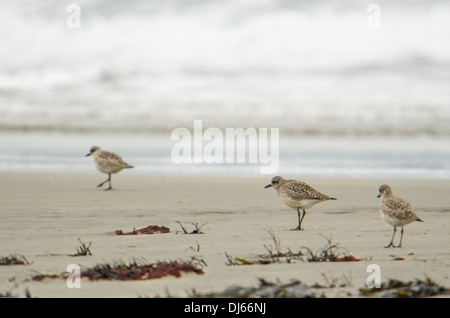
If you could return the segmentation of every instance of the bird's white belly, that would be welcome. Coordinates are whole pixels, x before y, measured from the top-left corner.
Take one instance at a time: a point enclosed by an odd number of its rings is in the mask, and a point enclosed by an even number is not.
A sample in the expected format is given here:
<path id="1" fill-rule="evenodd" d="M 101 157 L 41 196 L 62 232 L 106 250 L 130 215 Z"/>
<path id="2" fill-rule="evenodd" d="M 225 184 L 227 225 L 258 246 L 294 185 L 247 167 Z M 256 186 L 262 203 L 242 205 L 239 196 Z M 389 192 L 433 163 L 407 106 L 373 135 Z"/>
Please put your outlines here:
<path id="1" fill-rule="evenodd" d="M 404 219 L 393 217 L 390 216 L 386 214 L 380 209 L 380 213 L 382 218 L 388 223 L 394 226 L 398 227 L 406 225 L 413 222 L 415 220 L 409 219 Z"/>
<path id="2" fill-rule="evenodd" d="M 305 199 L 300 201 L 288 200 L 284 200 L 285 203 L 289 206 L 296 209 L 298 208 L 303 209 L 309 209 L 321 201 L 317 200 L 315 200 Z"/>
<path id="3" fill-rule="evenodd" d="M 95 165 L 98 170 L 104 173 L 110 174 L 108 173 L 112 173 L 111 174 L 117 173 L 123 169 L 124 168 L 112 165 L 105 165 L 99 164 L 96 162 L 95 161 Z"/>

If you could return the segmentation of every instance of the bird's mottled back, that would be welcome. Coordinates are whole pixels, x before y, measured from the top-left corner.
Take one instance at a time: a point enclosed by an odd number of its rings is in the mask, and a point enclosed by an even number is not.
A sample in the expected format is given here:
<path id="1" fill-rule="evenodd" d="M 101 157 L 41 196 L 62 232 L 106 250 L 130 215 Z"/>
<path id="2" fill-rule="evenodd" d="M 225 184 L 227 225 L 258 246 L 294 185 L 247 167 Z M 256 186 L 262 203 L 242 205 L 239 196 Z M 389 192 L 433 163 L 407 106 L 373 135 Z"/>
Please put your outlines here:
<path id="1" fill-rule="evenodd" d="M 412 219 L 416 219 L 417 217 L 413 211 L 411 204 L 404 200 L 396 197 L 386 197 L 381 201 L 381 205 L 380 207 L 385 215 L 392 218 L 396 218 L 401 220 Z"/>
<path id="2" fill-rule="evenodd" d="M 131 168 L 132 166 L 125 162 L 120 155 L 116 154 L 112 152 L 102 150 L 102 151 L 99 152 L 95 154 L 95 157 L 96 163 L 106 168 L 108 167 L 111 168 L 121 168 L 119 169 L 127 168 Z"/>
<path id="3" fill-rule="evenodd" d="M 283 197 L 287 197 L 291 200 L 301 201 L 302 200 L 314 200 L 323 201 L 330 200 L 330 197 L 316 190 L 307 184 L 303 182 L 294 180 L 288 180 L 279 188 L 280 196 Z"/>

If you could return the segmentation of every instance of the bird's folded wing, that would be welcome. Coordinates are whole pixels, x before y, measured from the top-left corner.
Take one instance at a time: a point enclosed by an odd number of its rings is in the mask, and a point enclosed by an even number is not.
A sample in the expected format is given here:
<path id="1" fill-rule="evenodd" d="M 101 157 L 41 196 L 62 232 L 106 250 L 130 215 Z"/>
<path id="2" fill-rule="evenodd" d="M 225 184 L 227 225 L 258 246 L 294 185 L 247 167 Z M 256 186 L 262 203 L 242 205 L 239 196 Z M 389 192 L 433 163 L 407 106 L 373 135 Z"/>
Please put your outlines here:
<path id="1" fill-rule="evenodd" d="M 306 200 L 304 199 L 313 200 L 317 200 L 321 201 L 331 199 L 326 194 L 321 193 L 305 183 L 299 182 L 291 182 L 284 185 L 280 194 L 282 197 L 286 196 L 294 200 Z"/>
<path id="2" fill-rule="evenodd" d="M 406 201 L 402 199 L 394 197 L 395 198 L 388 198 L 382 201 L 382 203 L 381 207 L 384 212 L 390 216 L 395 217 L 399 219 L 404 219 L 415 218 L 417 217 L 413 211 L 412 210 L 412 206 Z"/>

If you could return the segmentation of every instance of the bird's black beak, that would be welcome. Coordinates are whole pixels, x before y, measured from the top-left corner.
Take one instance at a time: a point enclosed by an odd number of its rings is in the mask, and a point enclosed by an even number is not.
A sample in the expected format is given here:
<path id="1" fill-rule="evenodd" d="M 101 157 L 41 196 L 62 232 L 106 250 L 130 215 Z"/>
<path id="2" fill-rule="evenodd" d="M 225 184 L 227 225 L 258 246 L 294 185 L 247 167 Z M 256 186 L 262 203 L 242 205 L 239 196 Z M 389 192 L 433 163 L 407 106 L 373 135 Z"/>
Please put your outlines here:
<path id="1" fill-rule="evenodd" d="M 381 193 L 376 197 L 379 198 L 381 197 Z"/>
<path id="2" fill-rule="evenodd" d="M 272 184 L 269 184 L 264 187 L 264 188 L 268 188 L 272 187 Z"/>
<path id="3" fill-rule="evenodd" d="M 91 153 L 89 153 L 85 155 L 87 157 L 91 155 Z"/>

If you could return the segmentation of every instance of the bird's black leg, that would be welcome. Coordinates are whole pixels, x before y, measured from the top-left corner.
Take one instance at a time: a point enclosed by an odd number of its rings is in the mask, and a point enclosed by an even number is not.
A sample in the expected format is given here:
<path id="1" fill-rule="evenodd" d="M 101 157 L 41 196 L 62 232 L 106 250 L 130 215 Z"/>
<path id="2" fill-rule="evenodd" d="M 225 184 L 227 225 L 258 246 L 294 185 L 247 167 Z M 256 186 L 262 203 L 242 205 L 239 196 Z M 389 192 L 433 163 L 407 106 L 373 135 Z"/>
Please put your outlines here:
<path id="1" fill-rule="evenodd" d="M 393 246 L 393 242 L 395 234 L 397 229 L 396 230 L 396 226 L 394 226 L 394 229 L 392 238 L 390 243 L 388 244 L 390 245 L 385 246 L 385 248 L 389 248 L 389 247 Z"/>
<path id="2" fill-rule="evenodd" d="M 112 189 L 111 184 L 111 174 L 108 174 L 108 179 L 96 186 L 98 187 L 102 187 L 105 183 L 109 182 L 109 188 L 105 190 L 110 190 Z"/>
<path id="3" fill-rule="evenodd" d="M 109 185 L 109 186 L 106 190 L 106 191 L 111 190 L 113 190 L 111 180 L 111 174 L 108 174 L 109 178 L 108 177 Z"/>
<path id="4" fill-rule="evenodd" d="M 404 226 L 402 226 L 401 233 L 401 237 L 399 245 L 396 247 L 402 247 L 402 241 L 404 229 Z"/>
<path id="5" fill-rule="evenodd" d="M 302 230 L 301 228 L 301 224 L 306 213 L 304 209 L 303 212 L 300 218 L 300 210 L 299 208 L 297 209 L 298 215 L 298 226 L 295 228 L 291 230 Z"/>
<path id="6" fill-rule="evenodd" d="M 298 215 L 298 226 L 295 228 L 291 230 L 299 230 L 302 228 L 300 227 L 301 223 L 300 212 L 299 208 L 297 209 Z"/>
<path id="7" fill-rule="evenodd" d="M 305 215 L 306 215 L 306 212 L 303 208 L 302 212 L 302 216 L 300 220 L 299 226 L 300 228 L 299 229 L 301 230 L 301 225 Z"/>
<path id="8" fill-rule="evenodd" d="M 96 186 L 98 187 L 102 187 L 105 183 L 110 182 L 110 174 L 107 175 L 109 176 L 108 179 Z"/>

